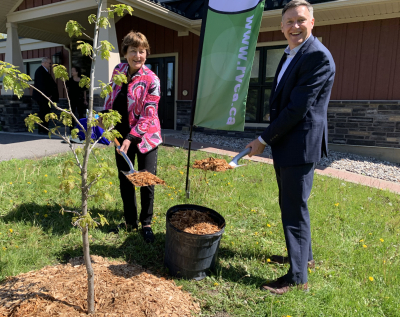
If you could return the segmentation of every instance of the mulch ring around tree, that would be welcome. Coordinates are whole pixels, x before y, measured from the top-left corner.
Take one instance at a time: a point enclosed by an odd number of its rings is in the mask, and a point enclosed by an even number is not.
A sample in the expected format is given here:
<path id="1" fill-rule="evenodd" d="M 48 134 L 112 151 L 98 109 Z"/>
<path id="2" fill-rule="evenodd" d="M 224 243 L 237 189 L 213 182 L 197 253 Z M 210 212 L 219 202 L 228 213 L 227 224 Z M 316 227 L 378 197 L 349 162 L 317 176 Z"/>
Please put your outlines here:
<path id="1" fill-rule="evenodd" d="M 149 172 L 145 171 L 147 172 L 138 172 L 127 175 L 126 176 L 128 179 L 133 185 L 141 187 L 142 186 L 148 186 L 162 184 L 160 185 L 165 185 L 165 181 L 159 178 L 153 174 Z"/>
<path id="2" fill-rule="evenodd" d="M 181 210 L 172 214 L 170 219 L 170 223 L 176 228 L 183 231 L 188 233 L 200 235 L 213 234 L 221 230 L 218 225 L 206 212 L 202 212 L 195 210 Z"/>
<path id="3" fill-rule="evenodd" d="M 193 166 L 193 168 L 205 170 L 218 171 L 225 171 L 229 169 L 233 169 L 233 167 L 228 164 L 225 159 L 218 159 L 211 157 L 209 157 L 209 158 L 201 160 L 195 160 L 195 162 Z"/>
<path id="4" fill-rule="evenodd" d="M 193 316 L 192 313 L 200 313 L 199 304 L 194 302 L 190 294 L 183 291 L 173 281 L 157 276 L 137 265 L 133 265 L 126 262 L 110 262 L 100 256 L 92 256 L 92 263 L 95 275 L 95 304 L 96 312 L 92 316 L 122 316 L 151 317 L 166 316 L 170 317 Z M 53 266 L 48 266 L 38 271 L 33 271 L 9 278 L 0 285 L 0 316 L 20 317 L 37 316 L 43 317 L 52 316 L 87 316 L 87 279 L 86 268 L 83 262 L 83 257 L 70 259 L 70 263 Z"/>

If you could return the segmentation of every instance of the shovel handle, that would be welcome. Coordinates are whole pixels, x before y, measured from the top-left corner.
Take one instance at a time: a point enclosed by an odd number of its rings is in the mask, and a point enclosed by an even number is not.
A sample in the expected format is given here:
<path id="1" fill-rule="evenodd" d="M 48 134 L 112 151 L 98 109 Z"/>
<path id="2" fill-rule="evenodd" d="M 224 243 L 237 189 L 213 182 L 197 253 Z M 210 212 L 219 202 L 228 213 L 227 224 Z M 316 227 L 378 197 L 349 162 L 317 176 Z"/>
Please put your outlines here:
<path id="1" fill-rule="evenodd" d="M 232 163 L 233 161 L 236 165 L 238 164 L 238 160 L 240 159 L 251 152 L 252 148 L 247 148 L 241 152 L 232 159 Z"/>
<path id="2" fill-rule="evenodd" d="M 126 153 L 122 151 L 120 151 L 120 144 L 116 137 L 114 140 L 114 142 L 118 150 L 118 152 L 122 157 L 123 155 L 123 157 L 129 166 L 130 167 L 130 171 L 135 171 L 132 163 Z"/>

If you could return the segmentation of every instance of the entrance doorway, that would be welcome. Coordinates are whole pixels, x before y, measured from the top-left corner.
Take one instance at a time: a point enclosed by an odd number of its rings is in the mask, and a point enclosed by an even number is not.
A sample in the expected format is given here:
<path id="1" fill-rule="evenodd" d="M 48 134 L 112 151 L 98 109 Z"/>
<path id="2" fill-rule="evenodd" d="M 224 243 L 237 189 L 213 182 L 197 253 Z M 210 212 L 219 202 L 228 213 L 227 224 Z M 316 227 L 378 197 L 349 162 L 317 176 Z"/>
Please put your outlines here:
<path id="1" fill-rule="evenodd" d="M 175 57 L 161 57 L 159 58 L 151 58 L 147 59 L 145 65 L 150 69 L 158 76 L 160 80 L 161 92 L 161 97 L 159 102 L 158 111 L 158 115 L 160 120 L 161 128 L 164 129 L 174 129 L 174 121 L 175 115 L 174 111 L 175 107 Z"/>

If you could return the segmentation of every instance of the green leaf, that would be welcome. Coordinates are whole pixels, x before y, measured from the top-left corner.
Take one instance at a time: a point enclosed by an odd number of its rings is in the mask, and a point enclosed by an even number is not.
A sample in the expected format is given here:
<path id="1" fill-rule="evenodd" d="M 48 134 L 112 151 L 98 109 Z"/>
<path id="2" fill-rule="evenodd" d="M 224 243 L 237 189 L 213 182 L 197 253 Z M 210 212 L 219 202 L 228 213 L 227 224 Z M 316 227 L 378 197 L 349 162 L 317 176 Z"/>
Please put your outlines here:
<path id="1" fill-rule="evenodd" d="M 98 217 L 99 215 L 101 225 L 104 226 L 105 224 L 109 224 L 107 220 L 102 214 L 98 214 Z"/>
<path id="2" fill-rule="evenodd" d="M 53 71 L 56 79 L 60 78 L 60 79 L 64 81 L 69 80 L 69 76 L 66 67 L 62 65 L 55 64 L 55 66 L 53 66 Z"/>
<path id="3" fill-rule="evenodd" d="M 107 17 L 100 17 L 98 21 L 98 25 L 100 29 L 101 27 L 105 29 L 108 27 L 112 27 L 111 26 Z"/>
<path id="4" fill-rule="evenodd" d="M 118 74 L 114 75 L 114 78 L 113 76 L 112 80 L 116 85 L 120 86 L 124 83 L 127 84 L 127 76 L 125 74 L 118 71 Z"/>
<path id="5" fill-rule="evenodd" d="M 95 14 L 90 14 L 88 17 L 88 22 L 91 24 L 96 22 L 96 18 L 97 18 Z"/>
<path id="6" fill-rule="evenodd" d="M 132 7 L 124 4 L 118 4 L 116 5 L 111 5 L 111 7 L 116 14 L 121 17 L 124 15 L 124 11 L 126 10 L 131 16 L 133 11 L 134 11 Z"/>
<path id="7" fill-rule="evenodd" d="M 78 155 L 82 153 L 83 149 L 81 147 L 77 147 L 75 150 L 75 153 Z"/>
<path id="8" fill-rule="evenodd" d="M 35 127 L 35 124 L 44 122 L 37 116 L 37 113 L 33 114 L 29 114 L 29 116 L 25 118 L 25 124 L 28 128 L 29 133 L 30 132 L 34 132 L 33 131 Z"/>
<path id="9" fill-rule="evenodd" d="M 101 88 L 101 92 L 100 94 L 101 98 L 105 98 L 108 95 L 112 93 L 112 89 L 111 85 L 105 83 L 99 80 L 100 88 Z"/>
<path id="10" fill-rule="evenodd" d="M 81 50 L 82 55 L 87 56 L 88 56 L 92 55 L 93 51 L 93 47 L 90 44 L 83 41 L 77 41 L 77 43 L 82 43 L 76 47 L 78 48 L 76 49 Z"/>
<path id="11" fill-rule="evenodd" d="M 90 88 L 90 78 L 84 75 L 83 74 L 79 82 L 79 85 L 82 89 L 83 87 Z"/>
<path id="12" fill-rule="evenodd" d="M 71 132 L 71 136 L 74 140 L 75 139 L 78 137 L 79 129 L 72 129 Z"/>
<path id="13" fill-rule="evenodd" d="M 110 56 L 110 51 L 114 50 L 114 46 L 109 42 L 105 40 L 100 42 L 101 44 L 99 49 L 100 53 L 102 59 L 104 59 L 108 60 Z"/>
<path id="14" fill-rule="evenodd" d="M 72 20 L 69 20 L 66 25 L 65 31 L 68 33 L 69 37 L 74 37 L 72 36 L 79 37 L 82 35 L 82 30 L 85 30 L 85 28 L 77 22 Z"/>
<path id="15" fill-rule="evenodd" d="M 60 120 L 64 126 L 73 126 L 72 119 L 72 117 L 70 113 L 62 112 L 61 112 L 60 116 Z"/>
<path id="16" fill-rule="evenodd" d="M 45 121 L 48 122 L 51 120 L 58 120 L 58 118 L 56 114 L 54 113 L 49 113 L 45 115 Z"/>

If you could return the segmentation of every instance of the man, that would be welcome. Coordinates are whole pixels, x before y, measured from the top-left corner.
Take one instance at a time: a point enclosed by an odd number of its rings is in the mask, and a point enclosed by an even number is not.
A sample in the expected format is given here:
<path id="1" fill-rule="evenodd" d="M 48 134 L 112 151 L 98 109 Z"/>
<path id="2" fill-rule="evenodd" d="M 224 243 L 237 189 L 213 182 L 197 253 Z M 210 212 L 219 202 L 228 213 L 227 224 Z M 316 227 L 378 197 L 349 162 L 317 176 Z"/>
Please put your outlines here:
<path id="1" fill-rule="evenodd" d="M 43 57 L 42 60 L 41 66 L 36 70 L 34 80 L 34 86 L 53 101 L 58 102 L 59 97 L 57 85 L 54 80 L 50 73 L 52 64 L 50 59 L 47 57 Z M 46 114 L 50 113 L 51 109 L 48 104 L 49 102 L 41 93 L 34 89 L 32 95 L 32 99 L 38 103 L 39 107 L 39 116 L 43 123 L 41 124 L 48 128 L 49 123 L 45 119 Z M 46 134 L 49 132 L 44 128 L 38 125 L 38 134 Z"/>
<path id="2" fill-rule="evenodd" d="M 314 25 L 313 8 L 306 0 L 293 0 L 284 7 L 282 14 L 281 30 L 289 43 L 281 60 L 276 73 L 272 92 L 270 98 L 270 124 L 259 138 L 248 144 L 246 148 L 251 147 L 250 156 L 262 153 L 267 143 L 271 147 L 279 193 L 279 201 L 282 221 L 288 253 L 288 258 L 280 256 L 273 256 L 274 260 L 283 263 L 288 262 L 290 266 L 288 273 L 274 281 L 262 285 L 261 289 L 276 294 L 282 294 L 292 289 L 296 284 L 298 289 L 308 289 L 308 282 L 307 265 L 312 259 L 310 221 L 307 203 L 312 187 L 314 168 L 323 154 L 327 155 L 327 110 L 335 73 L 335 65 L 331 54 L 311 32 Z"/>

